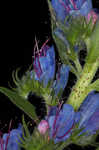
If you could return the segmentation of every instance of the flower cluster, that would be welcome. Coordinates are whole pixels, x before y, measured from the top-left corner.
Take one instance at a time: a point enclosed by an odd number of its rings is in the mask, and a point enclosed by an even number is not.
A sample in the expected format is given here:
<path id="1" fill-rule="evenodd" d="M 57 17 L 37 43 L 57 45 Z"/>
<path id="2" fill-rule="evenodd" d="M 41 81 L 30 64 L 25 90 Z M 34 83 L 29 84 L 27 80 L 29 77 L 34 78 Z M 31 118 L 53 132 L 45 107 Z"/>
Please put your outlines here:
<path id="1" fill-rule="evenodd" d="M 50 110 L 46 119 L 41 121 L 38 127 L 38 129 L 41 134 L 45 134 L 47 130 L 49 133 L 50 139 L 53 139 L 55 143 L 62 141 L 66 141 L 71 135 L 74 130 L 75 126 L 77 123 L 79 124 L 78 129 L 82 129 L 78 136 L 85 134 L 83 135 L 85 136 L 89 136 L 95 134 L 99 129 L 99 94 L 95 93 L 96 92 L 91 92 L 86 98 L 77 112 L 75 112 L 72 106 L 68 104 L 64 104 L 61 108 L 60 106 L 58 107 L 56 106 L 50 107 Z M 93 24 L 95 24 L 97 19 L 98 19 L 98 15 L 93 11 L 92 6 L 91 0 L 69 0 L 52 0 L 52 5 L 56 13 L 56 17 L 63 22 L 68 14 L 71 15 L 78 16 L 76 15 L 81 15 L 86 17 L 86 18 L 88 22 L 92 16 Z M 60 75 L 59 77 L 58 73 L 57 73 L 55 82 L 53 87 L 55 91 L 55 94 L 58 95 L 60 89 L 64 89 L 66 85 L 68 80 L 69 70 L 70 70 L 69 66 L 65 66 L 64 63 L 62 66 L 61 64 Z M 57 28 L 58 29 L 55 29 L 54 33 L 62 39 L 66 45 L 68 45 L 68 43 L 61 30 Z M 48 81 L 50 78 L 49 73 L 47 73 L 47 68 L 51 68 L 51 63 L 41 74 L 46 73 L 47 79 Z M 41 59 L 46 58 L 44 59 L 46 62 L 47 57 L 43 56 L 43 58 L 41 57 L 39 57 L 39 61 L 41 62 Z M 43 70 L 43 65 L 45 65 L 45 62 L 42 62 L 41 64 L 39 63 L 41 66 L 42 70 Z M 52 51 L 53 49 L 52 47 L 47 50 Z M 53 61 L 53 57 L 50 57 L 50 61 Z M 55 71 L 55 68 L 52 69 Z M 42 79 L 45 80 L 45 78 Z"/>
<path id="2" fill-rule="evenodd" d="M 55 51 L 53 46 L 49 47 L 45 45 L 44 45 L 35 56 L 34 58 L 34 62 L 33 64 L 35 72 L 35 80 L 40 81 L 38 82 L 43 82 L 43 86 L 46 87 L 49 81 L 54 79 L 55 73 Z M 61 89 L 63 91 L 67 83 L 69 75 L 69 71 L 70 69 L 68 65 L 62 64 L 58 70 L 57 74 L 56 75 L 56 79 L 53 84 L 52 87 L 54 89 L 55 93 L 56 97 L 57 96 Z M 31 77 L 32 79 L 32 75 L 31 73 Z"/>
<path id="3" fill-rule="evenodd" d="M 88 137 L 89 136 L 95 134 L 99 129 L 99 94 L 94 92 L 91 92 L 84 101 L 81 106 L 78 112 L 75 112 L 72 106 L 68 104 L 64 104 L 62 108 L 58 107 L 51 107 L 49 113 L 48 118 L 47 116 L 46 120 L 41 121 L 39 125 L 39 130 L 41 134 L 42 134 L 41 130 L 43 126 L 43 130 L 46 131 L 42 133 L 45 133 L 49 128 L 49 134 L 50 138 L 54 140 L 55 143 L 62 141 L 66 141 L 71 135 L 73 131 L 72 129 L 74 129 L 76 124 L 79 123 L 78 129 L 82 129 L 78 136 L 79 136 L 84 133 L 84 135 Z M 47 127 L 46 125 L 47 123 Z"/>
<path id="4" fill-rule="evenodd" d="M 55 0 L 57 1 L 53 0 L 52 1 L 52 5 L 56 13 L 57 19 L 62 20 L 60 21 L 64 21 L 67 15 L 79 16 L 80 15 L 85 16 L 89 16 L 89 13 L 92 17 L 93 15 L 93 20 L 96 15 L 97 14 L 93 11 L 92 4 L 91 0 Z M 93 14 L 94 12 L 94 16 Z"/>
<path id="5" fill-rule="evenodd" d="M 44 149 L 45 144 L 49 142 L 53 147 L 53 141 L 57 146 L 57 143 L 67 141 L 71 138 L 71 142 L 75 137 L 74 143 L 81 145 L 86 145 L 87 141 L 91 144 L 92 136 L 96 135 L 99 130 L 99 93 L 95 92 L 99 90 L 99 80 L 91 84 L 90 90 L 86 92 L 87 88 L 90 84 L 99 66 L 99 64 L 96 60 L 93 66 L 93 72 L 90 73 L 90 68 L 88 68 L 88 77 L 86 78 L 86 73 L 86 69 L 84 70 L 81 65 L 78 58 L 78 48 L 79 44 L 75 42 L 76 40 L 80 41 L 83 46 L 84 44 L 82 38 L 79 40 L 79 33 L 80 28 L 75 31 L 73 42 L 72 43 L 71 33 L 68 39 L 66 39 L 68 35 L 64 32 L 68 29 L 64 27 L 69 26 L 69 18 L 72 16 L 74 20 L 79 16 L 83 16 L 87 23 L 88 24 L 92 18 L 92 25 L 97 25 L 98 15 L 93 9 L 91 0 L 52 0 L 51 4 L 55 13 L 56 21 L 55 27 L 53 30 L 53 34 L 59 38 L 59 43 L 56 43 L 56 47 L 60 43 L 62 49 L 64 46 L 64 53 L 60 48 L 60 52 L 64 58 L 66 56 L 65 60 L 72 60 L 74 64 L 72 65 L 63 60 L 56 70 L 55 51 L 54 45 L 48 46 L 48 40 L 44 43 L 40 50 L 39 50 L 38 46 L 37 41 L 35 46 L 34 53 L 33 70 L 23 79 L 21 85 L 19 82 L 20 88 L 22 92 L 22 90 L 29 94 L 29 92 L 39 93 L 38 95 L 44 98 L 47 110 L 47 114 L 44 119 L 40 121 L 38 125 L 34 132 L 35 138 L 31 136 L 25 124 L 23 123 L 26 133 L 26 138 L 21 139 L 21 143 L 23 141 L 25 148 L 29 150 L 34 149 L 32 148 L 39 149 Z M 20 137 L 22 138 L 22 125 L 19 125 L 18 129 L 14 129 L 7 134 L 4 134 L 2 138 L 0 136 L 0 150 L 19 150 L 21 149 L 18 143 L 20 143 Z M 24 99 L 24 94 L 20 94 L 16 92 L 18 90 L 12 91 L 1 87 L 0 91 L 7 95 L 17 105 L 32 118 L 37 118 L 34 107 L 26 100 L 28 96 Z M 70 71 L 74 68 L 74 75 L 76 70 L 79 75 L 76 80 L 82 81 L 78 83 L 78 89 L 73 88 L 71 93 L 73 100 L 72 98 L 73 104 L 68 97 L 69 103 L 64 104 L 61 100 L 62 95 L 64 90 L 67 85 Z M 78 97 L 80 97 L 84 100 L 81 100 L 79 106 L 77 104 Z M 88 51 L 89 57 L 93 56 L 94 53 L 91 49 L 91 52 Z M 70 49 L 70 55 L 66 53 L 65 48 Z M 73 98 L 73 93 L 79 92 Z M 36 142 L 40 142 L 38 145 L 39 148 L 34 148 L 38 146 Z M 83 98 L 82 93 L 86 94 L 84 98 Z M 67 21 L 65 23 L 66 16 L 68 16 Z M 78 27 L 75 24 L 74 30 Z M 92 87 L 94 84 L 97 90 Z M 88 81 L 88 85 L 85 80 L 85 79 L 89 80 Z M 77 110 L 74 105 L 78 106 Z M 94 32 L 99 32 L 99 29 Z M 83 77 L 84 80 L 79 80 Z M 81 77 L 82 71 L 84 73 Z M 97 52 L 97 46 L 95 46 Z M 73 65 L 77 66 L 73 68 Z M 32 140 L 30 139 L 34 139 L 34 143 Z M 92 45 L 93 50 L 94 45 Z M 83 86 L 85 86 L 83 91 Z"/>

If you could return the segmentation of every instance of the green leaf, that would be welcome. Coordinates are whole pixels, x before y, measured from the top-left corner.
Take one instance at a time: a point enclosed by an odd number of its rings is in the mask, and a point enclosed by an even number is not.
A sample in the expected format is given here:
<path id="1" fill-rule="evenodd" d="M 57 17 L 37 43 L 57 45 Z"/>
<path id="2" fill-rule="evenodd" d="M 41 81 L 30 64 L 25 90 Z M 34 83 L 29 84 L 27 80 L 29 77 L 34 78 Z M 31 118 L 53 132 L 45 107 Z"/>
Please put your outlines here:
<path id="1" fill-rule="evenodd" d="M 95 62 L 97 60 L 99 63 L 99 22 L 98 20 L 97 24 L 96 24 L 94 29 L 89 39 L 88 38 L 88 42 L 85 44 L 88 44 L 89 51 L 88 49 L 89 52 L 86 58 L 86 62 L 91 63 Z"/>
<path id="2" fill-rule="evenodd" d="M 53 33 L 53 37 L 56 43 L 56 45 L 58 49 L 59 55 L 63 64 L 69 65 L 71 69 L 71 72 L 75 74 L 75 76 L 79 77 L 79 74 L 75 68 L 71 63 L 70 60 L 76 59 L 75 60 L 76 62 L 77 58 L 76 56 L 75 58 L 75 55 L 73 51 L 71 52 L 73 53 L 69 52 L 66 48 L 66 45 L 55 35 Z M 70 53 L 72 54 L 69 54 Z"/>
<path id="3" fill-rule="evenodd" d="M 94 90 L 99 92 L 99 79 L 96 80 L 96 81 L 90 84 L 88 88 L 92 90 Z"/>
<path id="4" fill-rule="evenodd" d="M 99 150 L 99 146 L 98 148 L 95 150 Z"/>
<path id="5" fill-rule="evenodd" d="M 25 132 L 25 134 L 27 138 L 30 137 L 30 133 L 28 129 L 27 125 L 24 119 L 24 116 L 22 116 L 22 121 Z"/>
<path id="6" fill-rule="evenodd" d="M 35 107 L 25 99 L 18 95 L 17 92 L 15 92 L 9 89 L 2 87 L 0 87 L 0 92 L 7 96 L 12 102 L 22 110 L 32 119 L 38 119 L 36 114 L 35 111 Z"/>

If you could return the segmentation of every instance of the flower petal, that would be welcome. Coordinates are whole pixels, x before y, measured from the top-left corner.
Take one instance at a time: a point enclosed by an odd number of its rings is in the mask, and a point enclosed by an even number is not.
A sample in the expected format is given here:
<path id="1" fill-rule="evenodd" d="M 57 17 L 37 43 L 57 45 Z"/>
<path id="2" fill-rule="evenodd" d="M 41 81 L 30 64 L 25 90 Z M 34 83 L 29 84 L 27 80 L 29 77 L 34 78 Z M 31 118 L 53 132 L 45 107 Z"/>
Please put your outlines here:
<path id="1" fill-rule="evenodd" d="M 70 70 L 69 66 L 63 64 L 60 69 L 60 70 L 59 74 L 58 72 L 56 76 L 57 78 L 57 79 L 54 83 L 53 87 L 55 91 L 55 96 L 59 94 L 57 93 L 59 93 L 61 89 L 63 91 L 67 84 L 69 76 L 69 70 Z"/>
<path id="2" fill-rule="evenodd" d="M 20 150 L 20 148 L 18 144 L 19 141 L 20 143 L 19 136 L 21 137 L 22 135 L 22 126 L 20 123 L 17 129 L 13 129 L 10 133 L 10 135 L 7 146 L 7 150 Z M 3 137 L 4 143 L 4 147 L 5 149 L 5 145 L 7 138 L 8 134 L 4 134 Z"/>
<path id="3" fill-rule="evenodd" d="M 75 3 L 77 9 L 72 9 L 70 12 L 70 14 L 75 16 L 80 15 L 85 16 L 89 13 L 92 8 L 92 4 L 91 0 L 77 0 L 73 3 Z"/>
<path id="4" fill-rule="evenodd" d="M 93 92 L 91 92 L 87 97 L 82 105 L 80 109 L 81 114 L 81 118 L 80 125 L 79 127 L 86 126 L 88 121 L 89 121 L 90 117 L 94 114 L 97 109 L 99 109 L 99 94 L 98 93 L 96 94 Z"/>
<path id="5" fill-rule="evenodd" d="M 39 131 L 42 135 L 45 134 L 49 127 L 49 125 L 47 121 L 45 120 L 41 120 L 41 121 L 38 126 L 39 127 L 37 127 Z"/>
<path id="6" fill-rule="evenodd" d="M 57 19 L 62 21 L 63 22 L 64 21 L 67 14 L 66 10 L 60 2 L 59 0 L 52 0 L 51 2 L 54 9 L 55 10 Z"/>
<path id="7" fill-rule="evenodd" d="M 99 109 L 95 112 L 94 113 L 90 118 L 87 123 L 85 130 L 89 132 L 89 134 L 97 133 L 96 132 L 98 129 L 99 131 Z"/>
<path id="8" fill-rule="evenodd" d="M 65 104 L 59 114 L 59 116 L 56 123 L 56 129 L 58 126 L 58 128 L 57 132 L 56 137 L 61 139 L 62 138 L 68 134 L 70 132 L 68 132 L 71 128 L 73 126 L 75 113 L 73 107 L 71 105 L 67 104 Z"/>
<path id="9" fill-rule="evenodd" d="M 71 130 L 74 124 L 74 120 L 75 114 L 74 110 L 72 106 L 68 104 L 64 104 L 62 109 L 60 111 L 57 109 L 56 115 L 52 116 L 50 116 L 48 120 L 50 129 L 49 134 L 50 134 L 50 138 L 53 138 L 55 143 L 57 143 L 57 142 L 66 140 L 71 134 Z"/>
<path id="10" fill-rule="evenodd" d="M 76 16 L 79 15 L 85 16 L 89 13 L 92 8 L 92 1 L 90 0 L 52 0 L 52 5 L 56 13 L 56 15 L 57 19 L 61 20 L 63 22 L 68 14 Z"/>

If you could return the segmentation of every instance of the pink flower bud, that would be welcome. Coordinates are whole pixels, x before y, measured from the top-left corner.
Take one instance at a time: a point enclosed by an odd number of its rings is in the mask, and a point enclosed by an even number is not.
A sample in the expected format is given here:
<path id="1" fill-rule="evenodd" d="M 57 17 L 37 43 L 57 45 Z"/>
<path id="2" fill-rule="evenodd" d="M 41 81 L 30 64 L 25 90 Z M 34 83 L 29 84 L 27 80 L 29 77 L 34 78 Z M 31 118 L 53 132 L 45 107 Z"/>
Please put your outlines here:
<path id="1" fill-rule="evenodd" d="M 41 134 L 45 134 L 47 130 L 49 127 L 49 125 L 47 121 L 45 120 L 43 120 L 39 123 L 38 128 L 38 129 Z"/>
<path id="2" fill-rule="evenodd" d="M 99 16 L 92 10 L 91 10 L 88 14 L 86 18 L 89 23 L 90 20 L 92 16 L 92 20 L 93 26 L 95 24 Z"/>

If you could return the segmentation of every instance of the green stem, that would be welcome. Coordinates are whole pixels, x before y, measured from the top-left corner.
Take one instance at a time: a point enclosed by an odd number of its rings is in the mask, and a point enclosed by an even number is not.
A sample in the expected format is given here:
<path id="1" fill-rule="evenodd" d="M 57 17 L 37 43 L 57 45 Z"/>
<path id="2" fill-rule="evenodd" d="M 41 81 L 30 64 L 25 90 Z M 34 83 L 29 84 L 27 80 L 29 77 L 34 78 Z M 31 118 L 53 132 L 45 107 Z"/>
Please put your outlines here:
<path id="1" fill-rule="evenodd" d="M 80 77 L 73 88 L 72 87 L 72 91 L 68 99 L 67 103 L 72 105 L 76 111 L 77 109 L 78 111 L 78 107 L 79 108 L 81 104 L 84 100 L 88 94 L 90 92 L 91 92 L 89 88 L 88 87 L 90 84 L 99 66 L 98 58 L 94 63 L 90 64 L 86 63 L 83 69 Z"/>
<path id="2" fill-rule="evenodd" d="M 76 66 L 77 70 L 79 74 L 80 76 L 82 72 L 82 67 L 80 63 L 78 57 L 74 62 Z"/>

